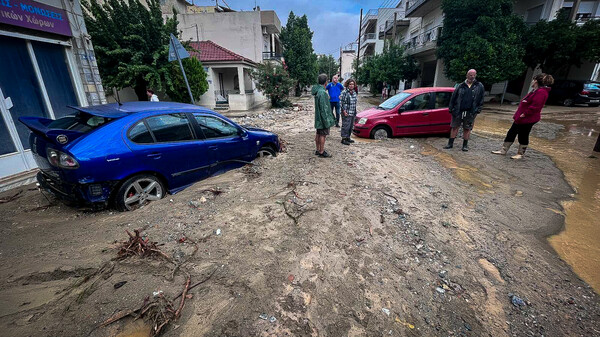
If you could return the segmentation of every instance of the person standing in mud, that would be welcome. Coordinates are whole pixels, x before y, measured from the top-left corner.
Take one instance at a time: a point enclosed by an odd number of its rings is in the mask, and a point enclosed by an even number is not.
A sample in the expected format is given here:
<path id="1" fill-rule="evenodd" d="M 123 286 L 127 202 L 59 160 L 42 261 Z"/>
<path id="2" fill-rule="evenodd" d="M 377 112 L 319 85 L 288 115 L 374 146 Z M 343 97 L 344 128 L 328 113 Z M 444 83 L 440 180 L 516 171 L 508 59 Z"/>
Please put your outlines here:
<path id="1" fill-rule="evenodd" d="M 311 91 L 312 94 L 315 98 L 315 120 L 314 124 L 316 131 L 315 139 L 316 147 L 315 155 L 324 158 L 328 158 L 332 156 L 324 150 L 324 148 L 326 137 L 330 133 L 330 129 L 335 123 L 329 100 L 329 96 L 326 91 L 327 81 L 327 74 L 320 74 L 318 77 L 318 84 L 314 85 Z"/>
<path id="2" fill-rule="evenodd" d="M 517 155 L 510 157 L 513 159 L 522 159 L 529 143 L 529 135 L 534 125 L 541 120 L 541 111 L 546 102 L 551 89 L 550 87 L 554 82 L 553 76 L 543 73 L 534 77 L 531 83 L 532 90 L 520 103 L 518 108 L 513 117 L 514 121 L 506 136 L 501 150 L 491 152 L 495 154 L 505 155 L 508 151 L 514 142 L 518 135 L 519 146 Z"/>
<path id="3" fill-rule="evenodd" d="M 447 144 L 443 149 L 449 149 L 453 148 L 454 141 L 458 133 L 461 124 L 463 128 L 463 142 L 462 151 L 468 151 L 468 143 L 473 126 L 475 118 L 481 111 L 483 103 L 484 93 L 484 87 L 482 83 L 476 80 L 477 73 L 475 69 L 470 69 L 467 73 L 466 80 L 457 86 L 451 97 L 449 110 L 452 115 L 451 124 L 451 135 Z"/>
<path id="4" fill-rule="evenodd" d="M 340 112 L 340 95 L 344 87 L 338 80 L 338 75 L 334 75 L 331 82 L 325 87 L 329 95 L 330 99 L 329 99 L 332 112 L 335 108 L 335 126 L 339 128 Z"/>
<path id="5" fill-rule="evenodd" d="M 352 131 L 357 110 L 357 99 L 358 95 L 356 82 L 352 79 L 348 79 L 344 85 L 346 89 L 342 93 L 340 101 L 341 102 L 342 118 L 341 138 L 342 137 L 341 143 L 345 145 L 349 145 L 355 141 L 351 139 Z"/>

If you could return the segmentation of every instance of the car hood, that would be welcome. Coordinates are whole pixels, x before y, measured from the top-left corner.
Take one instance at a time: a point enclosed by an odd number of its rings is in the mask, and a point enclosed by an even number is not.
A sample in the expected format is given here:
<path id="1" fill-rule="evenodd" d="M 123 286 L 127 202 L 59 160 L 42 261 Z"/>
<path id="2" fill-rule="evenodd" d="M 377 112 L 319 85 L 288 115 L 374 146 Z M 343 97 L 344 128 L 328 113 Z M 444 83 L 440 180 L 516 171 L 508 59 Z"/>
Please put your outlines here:
<path id="1" fill-rule="evenodd" d="M 246 130 L 254 134 L 262 135 L 267 136 L 275 136 L 275 133 L 259 128 L 253 127 L 243 126 Z"/>
<path id="2" fill-rule="evenodd" d="M 389 110 L 383 110 L 375 107 L 363 111 L 357 114 L 357 119 L 364 118 L 370 118 L 379 117 L 389 112 Z"/>

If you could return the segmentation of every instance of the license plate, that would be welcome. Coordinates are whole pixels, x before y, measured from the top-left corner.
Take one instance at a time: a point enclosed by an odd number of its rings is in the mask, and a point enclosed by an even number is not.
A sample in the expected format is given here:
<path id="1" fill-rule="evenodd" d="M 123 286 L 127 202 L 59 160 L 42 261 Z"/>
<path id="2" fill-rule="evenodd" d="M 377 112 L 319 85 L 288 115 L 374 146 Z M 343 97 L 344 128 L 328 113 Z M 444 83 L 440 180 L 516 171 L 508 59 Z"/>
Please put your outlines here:
<path id="1" fill-rule="evenodd" d="M 590 100 L 590 103 L 600 103 L 600 100 Z"/>

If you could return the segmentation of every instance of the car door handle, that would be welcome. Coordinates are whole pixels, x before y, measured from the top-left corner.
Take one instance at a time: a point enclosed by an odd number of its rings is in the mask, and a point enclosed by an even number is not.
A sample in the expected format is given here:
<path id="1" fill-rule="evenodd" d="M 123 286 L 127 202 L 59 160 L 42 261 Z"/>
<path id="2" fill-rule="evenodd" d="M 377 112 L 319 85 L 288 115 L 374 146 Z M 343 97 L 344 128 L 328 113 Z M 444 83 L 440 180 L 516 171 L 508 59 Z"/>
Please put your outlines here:
<path id="1" fill-rule="evenodd" d="M 425 116 L 428 116 L 429 114 L 430 113 L 426 112 L 422 114 Z"/>
<path id="2" fill-rule="evenodd" d="M 213 146 L 209 146 L 208 149 L 213 150 L 217 150 L 218 148 L 218 146 L 216 145 L 211 145 Z"/>
<path id="3" fill-rule="evenodd" d="M 148 157 L 156 159 L 159 159 L 161 157 L 162 153 L 156 152 L 151 153 L 147 154 L 147 158 Z"/>

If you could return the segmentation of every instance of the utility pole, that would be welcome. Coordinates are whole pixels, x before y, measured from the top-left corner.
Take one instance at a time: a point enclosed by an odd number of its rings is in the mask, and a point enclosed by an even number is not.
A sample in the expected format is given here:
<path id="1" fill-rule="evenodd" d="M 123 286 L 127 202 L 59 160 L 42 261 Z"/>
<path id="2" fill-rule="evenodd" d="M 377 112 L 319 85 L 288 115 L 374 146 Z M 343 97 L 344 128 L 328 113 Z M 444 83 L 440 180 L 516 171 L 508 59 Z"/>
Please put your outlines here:
<path id="1" fill-rule="evenodd" d="M 360 16 L 359 31 L 358 38 L 357 57 L 356 73 L 355 77 L 357 77 L 359 68 L 360 60 L 360 53 L 361 41 L 362 21 L 363 15 L 363 10 L 361 7 Z"/>
<path id="2" fill-rule="evenodd" d="M 394 13 L 393 27 L 393 31 L 392 40 L 391 44 L 393 45 L 395 43 L 396 33 L 396 28 L 397 16 L 397 12 Z"/>
<path id="3" fill-rule="evenodd" d="M 340 46 L 339 61 L 339 71 L 341 77 L 342 75 L 342 46 Z"/>
<path id="4" fill-rule="evenodd" d="M 197 41 L 196 39 L 197 42 L 201 41 L 199 39 L 198 24 L 195 24 L 196 33 L 197 37 Z"/>
<path id="5" fill-rule="evenodd" d="M 576 19 L 577 14 L 581 1 L 582 0 L 574 0 L 573 3 L 569 17 L 570 22 L 571 21 L 575 21 Z"/>

